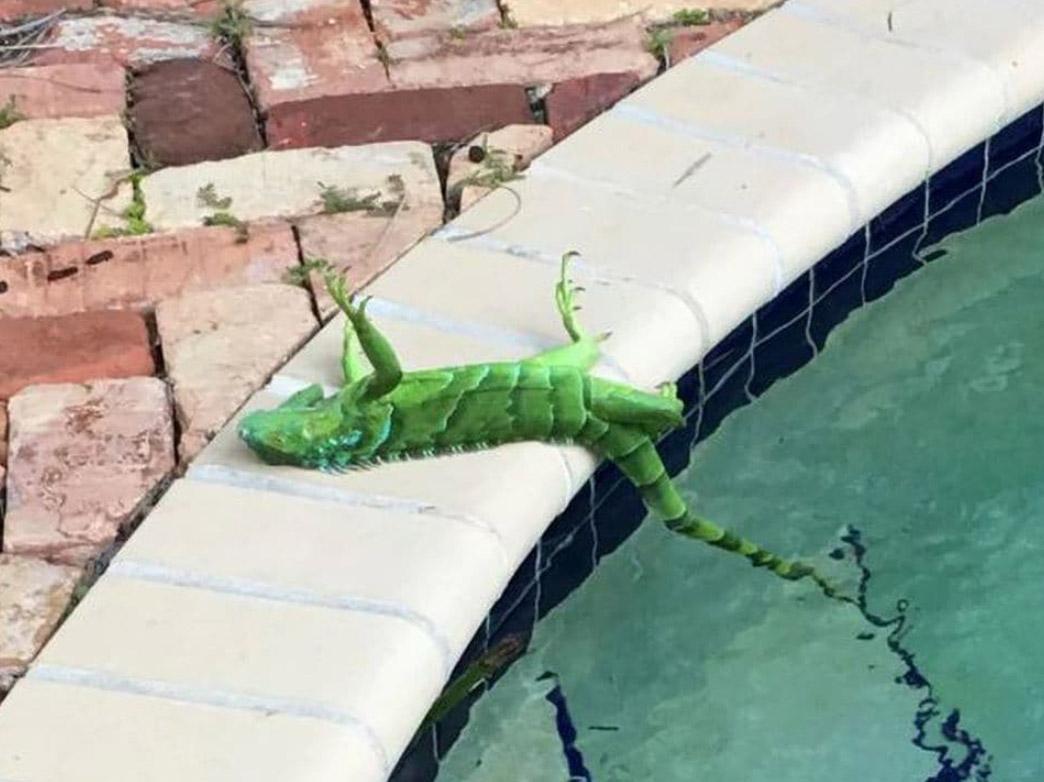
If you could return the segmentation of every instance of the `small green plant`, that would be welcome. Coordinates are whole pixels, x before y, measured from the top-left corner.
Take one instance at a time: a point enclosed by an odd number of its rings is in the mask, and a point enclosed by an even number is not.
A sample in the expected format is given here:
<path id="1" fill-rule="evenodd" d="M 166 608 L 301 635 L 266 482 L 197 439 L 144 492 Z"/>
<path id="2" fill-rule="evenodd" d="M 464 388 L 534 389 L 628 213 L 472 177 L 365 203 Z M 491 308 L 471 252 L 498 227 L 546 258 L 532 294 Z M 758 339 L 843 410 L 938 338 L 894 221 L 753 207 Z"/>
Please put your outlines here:
<path id="1" fill-rule="evenodd" d="M 227 211 L 219 211 L 203 218 L 203 225 L 208 226 L 221 226 L 234 228 L 236 232 L 236 243 L 245 243 L 249 237 L 248 225 L 243 221 L 234 215 Z"/>
<path id="2" fill-rule="evenodd" d="M 695 26 L 706 25 L 711 22 L 711 17 L 708 11 L 701 9 L 681 9 L 673 14 L 672 19 L 674 24 L 682 26 Z"/>
<path id="3" fill-rule="evenodd" d="M 458 40 L 464 40 L 467 36 L 467 31 L 462 27 L 458 26 L 454 26 L 449 29 L 449 35 L 451 39 Z"/>
<path id="4" fill-rule="evenodd" d="M 289 284 L 302 285 L 306 285 L 309 281 L 312 274 L 316 273 L 324 276 L 335 273 L 335 269 L 331 263 L 325 258 L 314 257 L 305 259 L 297 266 L 287 270 L 284 277 L 285 281 Z"/>
<path id="5" fill-rule="evenodd" d="M 132 202 L 120 213 L 126 225 L 116 227 L 104 226 L 95 231 L 92 235 L 93 238 L 112 238 L 124 236 L 138 236 L 152 233 L 154 228 L 146 219 L 146 205 L 143 192 L 141 188 L 141 183 L 145 176 L 144 171 L 134 171 L 126 177 L 132 187 Z"/>
<path id="6" fill-rule="evenodd" d="M 356 188 L 344 188 L 319 182 L 319 195 L 323 214 L 334 214 L 361 211 L 373 216 L 391 216 L 396 213 L 402 200 L 402 192 L 396 192 L 397 198 L 393 199 L 381 200 L 382 194 L 379 190 L 361 196 Z M 405 188 L 401 178 L 389 178 L 390 189 Z"/>
<path id="7" fill-rule="evenodd" d="M 252 29 L 252 23 L 249 16 L 242 7 L 242 0 L 224 0 L 221 13 L 211 21 L 210 30 L 213 37 L 226 44 L 236 49 L 241 49 L 245 40 L 249 35 Z"/>
<path id="8" fill-rule="evenodd" d="M 203 207 L 207 207 L 218 210 L 228 210 L 232 202 L 232 197 L 226 197 L 222 198 L 218 196 L 213 183 L 208 183 L 197 190 L 197 203 Z"/>
<path id="9" fill-rule="evenodd" d="M 15 97 L 12 94 L 0 109 L 0 130 L 7 128 L 19 121 L 26 119 L 25 115 L 17 110 Z"/>
<path id="10" fill-rule="evenodd" d="M 231 227 L 236 230 L 236 243 L 243 243 L 247 241 L 249 236 L 247 224 L 229 211 L 233 199 L 229 196 L 223 197 L 219 196 L 213 183 L 207 183 L 199 188 L 196 193 L 197 205 L 216 210 L 211 214 L 205 216 L 202 221 L 204 226 L 220 226 Z"/>
<path id="11" fill-rule="evenodd" d="M 674 30 L 668 27 L 660 27 L 649 30 L 649 35 L 646 44 L 646 48 L 649 53 L 661 60 L 665 60 L 671 43 L 675 34 Z"/>

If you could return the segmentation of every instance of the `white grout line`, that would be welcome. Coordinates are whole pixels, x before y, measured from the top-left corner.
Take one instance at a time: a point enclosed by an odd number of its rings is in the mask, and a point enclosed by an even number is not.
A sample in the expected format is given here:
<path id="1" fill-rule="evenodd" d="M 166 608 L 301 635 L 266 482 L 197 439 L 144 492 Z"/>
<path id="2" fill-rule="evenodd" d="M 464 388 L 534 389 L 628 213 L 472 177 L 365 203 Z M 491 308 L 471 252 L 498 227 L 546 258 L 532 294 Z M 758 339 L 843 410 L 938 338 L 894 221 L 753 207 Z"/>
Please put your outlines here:
<path id="1" fill-rule="evenodd" d="M 768 81 L 806 91 L 815 91 L 823 95 L 851 99 L 853 96 L 880 110 L 893 114 L 902 119 L 912 126 L 924 142 L 927 158 L 923 177 L 928 177 L 933 170 L 935 151 L 929 134 L 926 128 L 916 115 L 905 109 L 884 102 L 862 91 L 846 91 L 818 82 L 806 82 L 790 76 L 758 67 L 738 58 L 711 49 L 707 49 L 697 55 L 694 59 L 700 63 L 750 77 Z"/>
<path id="2" fill-rule="evenodd" d="M 544 177 L 562 181 L 582 187 L 595 188 L 626 199 L 643 203 L 663 204 L 703 213 L 731 227 L 752 234 L 769 246 L 772 252 L 774 295 L 778 294 L 784 287 L 786 265 L 783 251 L 775 237 L 755 220 L 738 214 L 720 210 L 689 201 L 670 199 L 654 192 L 643 192 L 632 189 L 611 180 L 579 175 L 546 163 L 538 157 L 527 170 L 528 179 L 538 179 Z"/>
<path id="3" fill-rule="evenodd" d="M 1009 81 L 997 67 L 990 63 L 961 51 L 907 39 L 891 33 L 885 35 L 869 29 L 857 22 L 819 7 L 810 6 L 801 0 L 789 0 L 779 8 L 778 12 L 785 13 L 817 23 L 845 30 L 856 35 L 888 44 L 938 55 L 962 65 L 971 65 L 987 72 L 997 83 L 997 89 L 1003 98 L 1003 115 L 997 119 L 995 130 L 1002 129 L 1012 118 L 1012 107 L 1011 87 Z"/>
<path id="4" fill-rule="evenodd" d="M 297 718 L 311 719 L 348 728 L 357 733 L 373 751 L 386 775 L 391 771 L 387 751 L 377 735 L 369 725 L 351 713 L 318 702 L 278 697 L 267 697 L 209 687 L 196 687 L 155 680 L 123 676 L 102 670 L 47 664 L 38 664 L 31 667 L 24 677 L 29 680 L 74 686 L 123 694 L 159 698 L 169 701 L 271 715 L 276 714 Z"/>
<path id="5" fill-rule="evenodd" d="M 157 563 L 118 558 L 108 568 L 107 573 L 130 580 L 142 581 L 223 594 L 254 598 L 275 602 L 384 616 L 401 620 L 415 627 L 428 636 L 440 656 L 446 678 L 452 671 L 456 660 L 449 640 L 429 617 L 398 603 L 349 595 L 328 595 L 306 589 L 280 586 L 251 580 L 194 572 Z"/>
<path id="6" fill-rule="evenodd" d="M 672 134 L 717 143 L 751 153 L 778 160 L 787 164 L 813 169 L 829 176 L 840 186 L 845 195 L 851 226 L 853 231 L 866 222 L 854 185 L 845 173 L 829 162 L 817 156 L 759 142 L 748 136 L 704 128 L 662 115 L 652 110 L 629 103 L 618 103 L 606 113 L 639 124 L 657 128 Z"/>
<path id="7" fill-rule="evenodd" d="M 483 531 L 496 539 L 501 556 L 505 564 L 512 561 L 506 542 L 501 532 L 484 520 L 464 514 L 448 511 L 426 502 L 355 492 L 340 488 L 284 478 L 258 471 L 249 471 L 218 464 L 198 464 L 190 467 L 186 474 L 186 479 L 213 484 L 231 486 L 300 497 L 347 506 L 366 507 L 432 516 Z"/>

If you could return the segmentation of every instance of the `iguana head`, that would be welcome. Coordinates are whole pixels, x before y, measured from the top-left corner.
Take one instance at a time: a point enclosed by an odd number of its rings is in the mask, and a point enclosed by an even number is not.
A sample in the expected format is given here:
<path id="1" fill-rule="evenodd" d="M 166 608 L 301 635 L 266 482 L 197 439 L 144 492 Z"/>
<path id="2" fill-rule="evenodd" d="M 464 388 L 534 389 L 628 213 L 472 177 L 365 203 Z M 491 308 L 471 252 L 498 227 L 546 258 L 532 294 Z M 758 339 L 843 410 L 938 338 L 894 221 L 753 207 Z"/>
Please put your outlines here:
<path id="1" fill-rule="evenodd" d="M 296 394 L 276 409 L 249 412 L 241 421 L 238 428 L 239 436 L 268 464 L 284 464 L 323 469 L 344 469 L 371 461 L 375 452 L 387 435 L 391 417 L 385 405 L 361 403 L 350 386 L 328 399 L 323 399 L 321 388 L 314 386 Z"/>

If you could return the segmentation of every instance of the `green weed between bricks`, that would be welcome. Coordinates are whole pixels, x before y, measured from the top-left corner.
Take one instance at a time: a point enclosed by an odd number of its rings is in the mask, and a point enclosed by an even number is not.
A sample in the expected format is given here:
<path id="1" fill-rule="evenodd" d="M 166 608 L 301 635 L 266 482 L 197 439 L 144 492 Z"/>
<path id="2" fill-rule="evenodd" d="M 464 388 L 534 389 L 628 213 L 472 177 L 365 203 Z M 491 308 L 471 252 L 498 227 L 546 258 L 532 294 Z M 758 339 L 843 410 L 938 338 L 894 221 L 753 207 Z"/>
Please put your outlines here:
<path id="1" fill-rule="evenodd" d="M 132 202 L 122 211 L 121 216 L 125 222 L 125 226 L 115 227 L 105 226 L 98 229 L 92 234 L 92 238 L 100 239 L 127 236 L 138 236 L 152 233 L 154 228 L 146 219 L 147 208 L 141 186 L 145 173 L 137 170 L 126 177 L 132 187 Z"/>
<path id="2" fill-rule="evenodd" d="M 14 96 L 10 96 L 7 101 L 0 109 L 0 130 L 7 128 L 19 121 L 25 120 L 27 117 L 17 110 L 16 101 Z"/>
<path id="3" fill-rule="evenodd" d="M 199 188 L 196 193 L 197 203 L 202 207 L 210 208 L 215 210 L 212 214 L 205 216 L 202 221 L 204 226 L 221 226 L 234 228 L 236 232 L 236 243 L 245 243 L 249 237 L 248 225 L 229 211 L 232 204 L 232 198 L 228 196 L 223 197 L 219 196 L 213 183 L 208 183 Z"/>

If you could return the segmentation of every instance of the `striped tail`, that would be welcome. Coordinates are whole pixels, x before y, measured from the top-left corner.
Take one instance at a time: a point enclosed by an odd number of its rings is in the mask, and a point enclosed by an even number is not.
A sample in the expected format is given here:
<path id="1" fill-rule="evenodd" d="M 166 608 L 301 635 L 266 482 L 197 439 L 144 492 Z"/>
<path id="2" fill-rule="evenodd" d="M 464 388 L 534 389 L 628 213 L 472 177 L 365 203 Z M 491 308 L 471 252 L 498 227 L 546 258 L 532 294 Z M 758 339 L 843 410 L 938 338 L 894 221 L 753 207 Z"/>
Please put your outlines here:
<path id="1" fill-rule="evenodd" d="M 637 429 L 622 424 L 611 424 L 596 445 L 603 456 L 613 461 L 639 490 L 646 506 L 659 517 L 671 531 L 745 557 L 757 568 L 764 568 L 789 581 L 810 577 L 828 597 L 837 597 L 836 590 L 811 566 L 803 563 L 788 561 L 748 540 L 692 514 L 671 481 L 666 469 L 649 436 Z"/>

